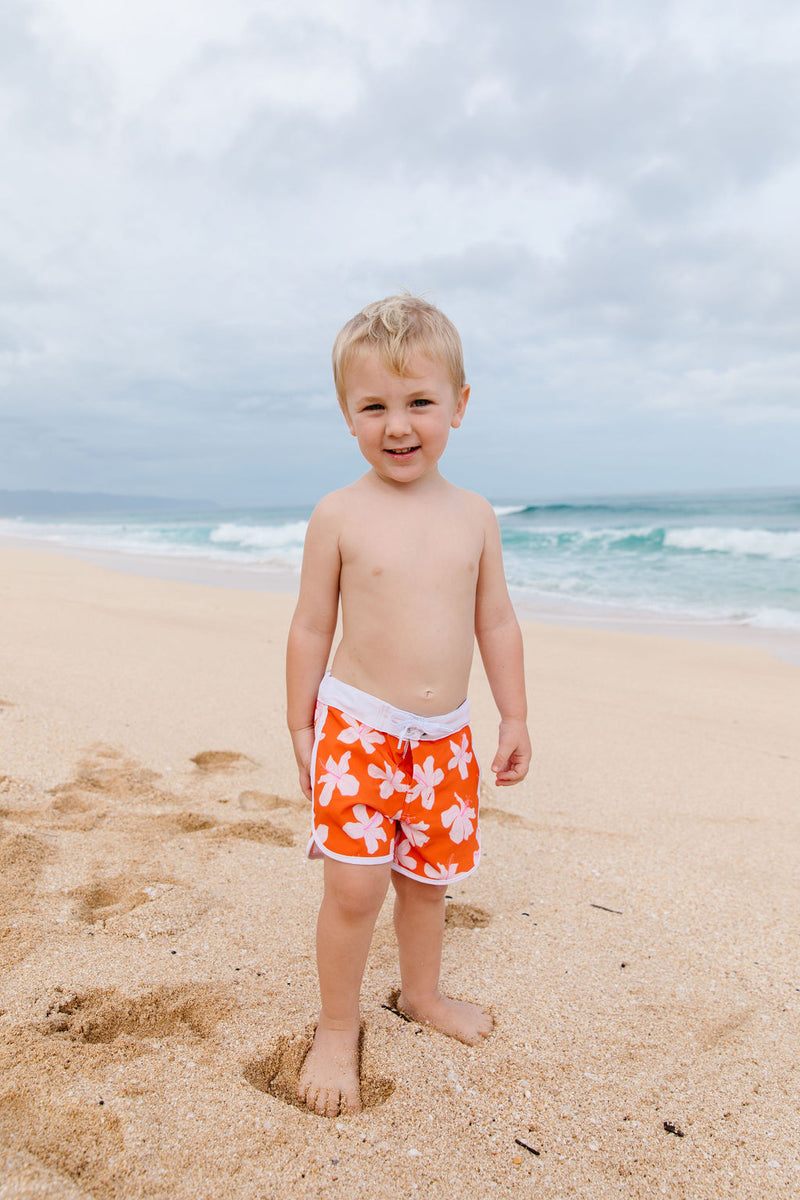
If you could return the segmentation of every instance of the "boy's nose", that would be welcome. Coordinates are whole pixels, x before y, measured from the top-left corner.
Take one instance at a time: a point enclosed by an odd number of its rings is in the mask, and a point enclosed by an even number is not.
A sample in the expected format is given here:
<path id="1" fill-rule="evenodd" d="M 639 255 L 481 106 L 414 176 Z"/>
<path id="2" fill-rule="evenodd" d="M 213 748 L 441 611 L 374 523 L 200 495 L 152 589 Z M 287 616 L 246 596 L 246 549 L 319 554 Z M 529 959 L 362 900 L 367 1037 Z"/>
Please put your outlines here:
<path id="1" fill-rule="evenodd" d="M 407 413 L 403 410 L 396 412 L 388 412 L 386 420 L 386 432 L 392 436 L 403 436 L 409 432 L 411 428 L 410 421 Z"/>

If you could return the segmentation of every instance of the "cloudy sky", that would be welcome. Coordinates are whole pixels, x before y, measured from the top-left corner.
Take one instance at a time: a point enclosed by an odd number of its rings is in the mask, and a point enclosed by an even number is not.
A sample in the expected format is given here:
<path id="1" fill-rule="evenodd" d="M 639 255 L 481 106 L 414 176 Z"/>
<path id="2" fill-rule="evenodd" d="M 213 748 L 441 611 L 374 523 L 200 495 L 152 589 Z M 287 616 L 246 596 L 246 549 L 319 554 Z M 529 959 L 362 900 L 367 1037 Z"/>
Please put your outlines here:
<path id="1" fill-rule="evenodd" d="M 453 317 L 462 332 L 474 397 L 445 460 L 450 477 L 499 501 L 584 493 L 800 483 L 800 7 L 792 0 L 425 0 L 3 0 L 0 18 L 0 487 L 114 491 L 248 503 L 306 502 L 354 477 L 361 466 L 333 401 L 328 349 L 340 325 L 366 302 L 404 287 L 424 293 Z"/>

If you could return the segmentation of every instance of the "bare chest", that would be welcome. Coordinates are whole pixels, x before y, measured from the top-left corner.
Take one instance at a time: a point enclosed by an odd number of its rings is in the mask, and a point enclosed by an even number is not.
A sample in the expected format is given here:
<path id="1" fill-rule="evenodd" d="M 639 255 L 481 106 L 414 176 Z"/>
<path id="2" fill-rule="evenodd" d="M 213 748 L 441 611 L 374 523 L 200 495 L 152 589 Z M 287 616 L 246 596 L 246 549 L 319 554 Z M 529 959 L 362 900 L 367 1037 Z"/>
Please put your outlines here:
<path id="1" fill-rule="evenodd" d="M 341 541 L 342 570 L 368 590 L 391 590 L 396 596 L 435 589 L 439 595 L 474 590 L 477 582 L 483 545 L 483 531 L 466 519 L 432 519 L 421 513 L 407 520 L 362 520 L 358 529 L 346 529 Z"/>

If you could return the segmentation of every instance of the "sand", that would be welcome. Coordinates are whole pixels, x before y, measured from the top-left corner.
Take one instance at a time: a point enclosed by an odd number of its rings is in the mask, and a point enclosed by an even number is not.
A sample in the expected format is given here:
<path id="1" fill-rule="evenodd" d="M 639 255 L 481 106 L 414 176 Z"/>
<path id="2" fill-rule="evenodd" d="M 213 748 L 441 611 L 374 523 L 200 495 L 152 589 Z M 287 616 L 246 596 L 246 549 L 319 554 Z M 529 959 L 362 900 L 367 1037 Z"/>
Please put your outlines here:
<path id="1" fill-rule="evenodd" d="M 400 1018 L 386 1006 L 398 979 L 389 905 L 379 919 L 364 986 L 363 1114 L 327 1121 L 289 1103 L 317 1004 L 312 941 L 322 873 L 303 856 L 308 821 L 283 723 L 283 651 L 293 598 L 132 576 L 50 553 L 4 548 L 0 550 L 0 1198 L 32 1200 L 326 1197 L 667 1197 L 693 1199 L 796 1197 L 800 1189 L 798 1122 L 800 670 L 755 647 L 525 624 L 535 766 L 516 790 L 483 785 L 484 860 L 478 873 L 450 892 L 444 974 L 451 993 L 491 1005 L 498 1026 L 484 1047 L 466 1047 Z M 496 721 L 484 675 L 477 664 L 470 689 L 477 746 L 485 762 L 493 756 Z"/>

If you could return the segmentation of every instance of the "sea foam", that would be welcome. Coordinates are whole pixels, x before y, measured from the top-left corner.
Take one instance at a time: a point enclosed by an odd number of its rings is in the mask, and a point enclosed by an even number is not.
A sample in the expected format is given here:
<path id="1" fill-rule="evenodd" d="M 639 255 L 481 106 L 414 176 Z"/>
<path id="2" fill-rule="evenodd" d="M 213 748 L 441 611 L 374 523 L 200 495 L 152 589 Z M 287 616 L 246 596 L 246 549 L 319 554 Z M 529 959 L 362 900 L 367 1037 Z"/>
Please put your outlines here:
<path id="1" fill-rule="evenodd" d="M 664 546 L 676 549 L 691 551 L 762 557 L 783 560 L 800 559 L 800 531 L 773 531 L 758 529 L 696 527 L 668 530 L 664 537 Z"/>
<path id="2" fill-rule="evenodd" d="M 210 532 L 209 539 L 212 543 L 269 550 L 295 546 L 303 544 L 308 523 L 304 521 L 294 521 L 279 525 L 255 525 L 231 523 L 223 523 Z"/>

